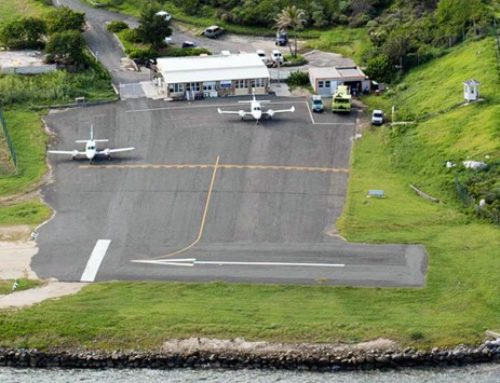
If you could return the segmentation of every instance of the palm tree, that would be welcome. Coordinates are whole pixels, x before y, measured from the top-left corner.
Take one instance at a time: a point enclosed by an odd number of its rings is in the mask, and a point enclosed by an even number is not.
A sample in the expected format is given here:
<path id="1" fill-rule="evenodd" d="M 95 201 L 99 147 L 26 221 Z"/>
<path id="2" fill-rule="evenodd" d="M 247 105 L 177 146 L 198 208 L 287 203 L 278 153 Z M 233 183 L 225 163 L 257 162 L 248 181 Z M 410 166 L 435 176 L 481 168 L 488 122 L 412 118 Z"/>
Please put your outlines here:
<path id="1" fill-rule="evenodd" d="M 293 5 L 292 6 L 288 6 L 281 10 L 281 12 L 276 16 L 275 21 L 275 25 L 278 31 L 286 31 L 292 29 L 294 33 L 294 52 L 291 53 L 295 58 L 297 55 L 297 30 L 301 30 L 306 21 L 306 16 L 305 11 Z"/>

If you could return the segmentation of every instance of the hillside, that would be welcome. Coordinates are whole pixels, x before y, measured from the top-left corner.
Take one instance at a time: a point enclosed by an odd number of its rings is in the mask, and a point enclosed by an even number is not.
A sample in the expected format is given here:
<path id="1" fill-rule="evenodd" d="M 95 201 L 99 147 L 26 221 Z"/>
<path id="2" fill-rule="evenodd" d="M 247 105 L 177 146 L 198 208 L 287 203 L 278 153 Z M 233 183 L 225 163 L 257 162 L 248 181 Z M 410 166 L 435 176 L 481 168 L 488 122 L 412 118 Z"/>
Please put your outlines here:
<path id="1" fill-rule="evenodd" d="M 382 98 L 368 97 L 367 102 L 379 107 L 383 105 L 387 114 L 393 104 L 396 108 L 396 119 L 409 121 L 419 119 L 418 125 L 398 126 L 391 134 L 390 144 L 391 150 L 391 162 L 402 174 L 407 183 L 417 184 L 425 190 L 448 203 L 460 205 L 454 185 L 454 177 L 458 176 L 463 182 L 474 182 L 470 186 L 471 192 L 476 199 L 486 198 L 491 208 L 498 210 L 500 194 L 500 184 L 497 167 L 500 156 L 500 130 L 498 124 L 500 120 L 500 86 L 497 69 L 494 39 L 489 38 L 478 41 L 467 42 L 455 48 L 448 54 L 411 71 L 395 89 Z M 473 78 L 481 82 L 480 92 L 483 102 L 464 106 L 457 106 L 463 102 L 463 81 Z M 478 173 L 468 170 L 464 170 L 460 163 L 465 160 L 485 161 L 491 165 L 489 172 Z M 445 161 L 452 161 L 460 165 L 450 169 L 445 167 Z"/>

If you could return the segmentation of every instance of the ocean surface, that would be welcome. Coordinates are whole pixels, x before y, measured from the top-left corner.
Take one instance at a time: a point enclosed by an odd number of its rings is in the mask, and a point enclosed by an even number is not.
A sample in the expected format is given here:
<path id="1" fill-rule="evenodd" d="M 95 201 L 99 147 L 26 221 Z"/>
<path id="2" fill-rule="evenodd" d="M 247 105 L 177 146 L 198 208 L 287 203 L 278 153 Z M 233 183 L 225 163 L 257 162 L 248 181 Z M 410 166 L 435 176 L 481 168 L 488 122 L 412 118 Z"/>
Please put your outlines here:
<path id="1" fill-rule="evenodd" d="M 112 382 L 124 383 L 147 382 L 189 383 L 199 382 L 208 383 L 266 383 L 270 382 L 303 383 L 322 383 L 326 382 L 343 383 L 447 383 L 455 382 L 466 383 L 500 383 L 500 364 L 485 364 L 460 368 L 440 369 L 410 369 L 395 371 L 348 372 L 325 373 L 249 370 L 190 370 L 186 369 L 168 370 L 152 370 L 148 369 L 126 370 L 91 370 L 31 369 L 17 369 L 0 367 L 0 382 L 17 383 L 35 383 Z"/>

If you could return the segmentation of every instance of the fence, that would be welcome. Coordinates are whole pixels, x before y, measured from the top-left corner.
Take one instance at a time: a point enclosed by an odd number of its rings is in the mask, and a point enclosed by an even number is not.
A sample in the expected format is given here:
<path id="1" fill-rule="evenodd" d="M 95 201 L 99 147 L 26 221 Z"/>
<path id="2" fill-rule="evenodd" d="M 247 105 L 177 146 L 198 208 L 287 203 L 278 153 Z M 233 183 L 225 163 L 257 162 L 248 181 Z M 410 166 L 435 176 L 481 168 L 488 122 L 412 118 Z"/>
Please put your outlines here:
<path id="1" fill-rule="evenodd" d="M 484 208 L 477 204 L 474 197 L 470 195 L 468 191 L 466 186 L 459 181 L 457 176 L 455 176 L 455 184 L 458 196 L 465 206 L 470 207 L 474 210 L 477 216 L 485 219 L 489 220 L 495 224 L 500 225 L 500 214 L 496 211 L 492 211 Z"/>
<path id="2" fill-rule="evenodd" d="M 12 141 L 7 128 L 7 125 L 3 116 L 2 112 L 0 110 L 0 124 L 2 127 L 5 138 L 10 152 L 11 158 L 17 173 L 17 160 L 16 155 Z"/>
<path id="3" fill-rule="evenodd" d="M 498 23 L 496 17 L 494 17 L 493 20 L 493 34 L 495 39 L 496 47 L 497 64 L 497 68 L 499 79 L 500 77 L 500 37 L 498 27 Z"/>

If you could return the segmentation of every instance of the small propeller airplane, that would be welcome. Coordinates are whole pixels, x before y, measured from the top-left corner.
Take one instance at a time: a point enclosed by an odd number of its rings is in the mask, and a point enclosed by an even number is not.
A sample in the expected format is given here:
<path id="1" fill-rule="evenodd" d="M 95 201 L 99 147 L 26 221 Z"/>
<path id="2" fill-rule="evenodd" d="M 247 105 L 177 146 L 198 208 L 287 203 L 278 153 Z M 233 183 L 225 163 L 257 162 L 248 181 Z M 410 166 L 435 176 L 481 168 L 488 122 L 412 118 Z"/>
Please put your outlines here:
<path id="1" fill-rule="evenodd" d="M 85 151 L 74 150 L 70 151 L 53 150 L 49 150 L 48 153 L 55 154 L 59 154 L 70 155 L 74 161 L 78 156 L 85 156 L 92 164 L 92 162 L 96 156 L 104 156 L 109 159 L 111 158 L 111 154 L 121 152 L 131 151 L 135 149 L 134 147 L 111 149 L 107 148 L 103 150 L 98 150 L 96 144 L 99 143 L 108 142 L 108 139 L 95 139 L 93 131 L 93 125 L 91 125 L 90 132 L 90 139 L 86 140 L 75 140 L 76 143 L 85 143 Z"/>
<path id="2" fill-rule="evenodd" d="M 245 117 L 250 116 L 254 118 L 258 124 L 263 117 L 267 117 L 270 119 L 277 113 L 290 112 L 294 112 L 296 107 L 292 106 L 291 108 L 287 109 L 278 110 L 268 109 L 264 111 L 262 109 L 261 104 L 268 103 L 271 101 L 267 100 L 257 100 L 254 93 L 252 93 L 253 99 L 246 101 L 239 101 L 239 103 L 244 104 L 250 104 L 250 111 L 238 110 L 240 111 L 225 111 L 218 108 L 218 114 L 238 114 L 243 121 Z"/>

